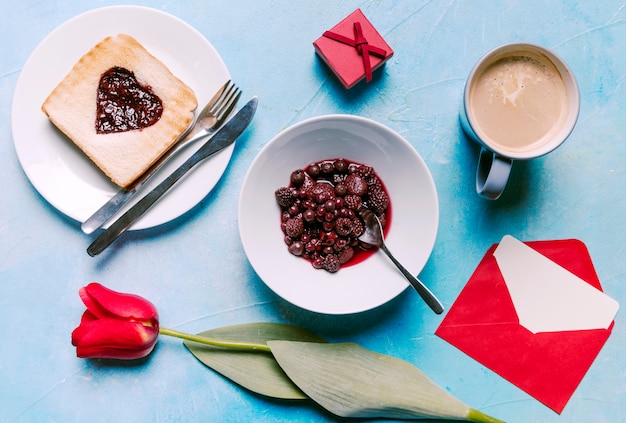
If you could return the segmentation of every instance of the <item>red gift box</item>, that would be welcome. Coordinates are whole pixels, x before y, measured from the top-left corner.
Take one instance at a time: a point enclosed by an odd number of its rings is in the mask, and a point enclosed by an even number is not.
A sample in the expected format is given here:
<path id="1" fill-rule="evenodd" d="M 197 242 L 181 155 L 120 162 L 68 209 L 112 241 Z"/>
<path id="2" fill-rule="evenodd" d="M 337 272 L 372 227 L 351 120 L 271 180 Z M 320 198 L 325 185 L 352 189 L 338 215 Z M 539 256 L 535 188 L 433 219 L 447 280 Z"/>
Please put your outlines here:
<path id="1" fill-rule="evenodd" d="M 317 53 L 333 71 L 345 87 L 349 89 L 364 78 L 368 83 L 372 78 L 372 72 L 381 66 L 393 55 L 393 51 L 359 8 L 356 10 L 316 40 L 313 44 Z"/>

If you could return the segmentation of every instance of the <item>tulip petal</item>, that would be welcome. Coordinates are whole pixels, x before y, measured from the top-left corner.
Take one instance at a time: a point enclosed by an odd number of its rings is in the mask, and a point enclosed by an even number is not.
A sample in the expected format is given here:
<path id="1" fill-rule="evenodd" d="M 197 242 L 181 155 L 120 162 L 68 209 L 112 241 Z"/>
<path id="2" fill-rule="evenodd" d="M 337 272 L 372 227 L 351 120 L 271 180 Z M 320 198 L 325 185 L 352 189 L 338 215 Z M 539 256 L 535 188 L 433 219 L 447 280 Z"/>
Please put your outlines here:
<path id="1" fill-rule="evenodd" d="M 98 319 L 98 317 L 94 315 L 91 311 L 87 310 L 86 309 L 81 318 L 81 323 L 96 320 Z"/>
<path id="2" fill-rule="evenodd" d="M 152 350 L 156 344 L 158 336 L 158 328 L 145 326 L 139 322 L 132 322 L 106 318 L 104 319 L 85 321 L 72 332 L 72 344 L 76 346 L 77 357 L 86 358 L 134 359 L 147 356 Z"/>
<path id="3" fill-rule="evenodd" d="M 158 322 L 158 315 L 156 307 L 150 302 L 144 298 L 133 294 L 120 293 L 107 288 L 98 283 L 94 282 L 80 289 L 79 296 L 90 312 L 99 318 L 116 317 L 126 319 L 133 319 L 137 320 Z"/>

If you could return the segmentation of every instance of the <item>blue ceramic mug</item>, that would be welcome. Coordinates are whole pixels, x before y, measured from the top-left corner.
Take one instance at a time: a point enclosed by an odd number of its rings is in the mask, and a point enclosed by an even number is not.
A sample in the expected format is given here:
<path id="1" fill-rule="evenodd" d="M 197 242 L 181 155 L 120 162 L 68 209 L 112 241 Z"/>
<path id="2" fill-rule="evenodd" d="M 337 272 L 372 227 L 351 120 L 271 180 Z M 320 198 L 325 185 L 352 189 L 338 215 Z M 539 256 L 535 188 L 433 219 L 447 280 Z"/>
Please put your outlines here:
<path id="1" fill-rule="evenodd" d="M 527 43 L 514 43 L 501 46 L 491 51 L 481 58 L 470 73 L 465 86 L 463 105 L 460 115 L 461 124 L 465 133 L 481 146 L 476 175 L 476 191 L 483 197 L 494 200 L 500 197 L 507 183 L 514 160 L 527 160 L 542 156 L 552 151 L 562 144 L 572 132 L 578 117 L 580 100 L 577 83 L 569 67 L 553 52 L 543 47 Z"/>

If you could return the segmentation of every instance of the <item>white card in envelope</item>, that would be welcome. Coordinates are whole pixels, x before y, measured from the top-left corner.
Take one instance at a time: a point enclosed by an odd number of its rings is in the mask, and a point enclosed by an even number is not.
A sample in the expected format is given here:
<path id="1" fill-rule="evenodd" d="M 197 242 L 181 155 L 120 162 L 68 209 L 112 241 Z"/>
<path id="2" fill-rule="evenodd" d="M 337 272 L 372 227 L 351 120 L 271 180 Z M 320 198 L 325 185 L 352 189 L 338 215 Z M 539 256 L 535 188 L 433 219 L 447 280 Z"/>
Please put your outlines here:
<path id="1" fill-rule="evenodd" d="M 513 237 L 508 235 L 503 237 L 494 253 L 498 265 L 509 292 L 521 325 L 533 333 L 598 329 L 607 329 L 613 321 L 619 307 L 618 302 L 554 262 Z"/>

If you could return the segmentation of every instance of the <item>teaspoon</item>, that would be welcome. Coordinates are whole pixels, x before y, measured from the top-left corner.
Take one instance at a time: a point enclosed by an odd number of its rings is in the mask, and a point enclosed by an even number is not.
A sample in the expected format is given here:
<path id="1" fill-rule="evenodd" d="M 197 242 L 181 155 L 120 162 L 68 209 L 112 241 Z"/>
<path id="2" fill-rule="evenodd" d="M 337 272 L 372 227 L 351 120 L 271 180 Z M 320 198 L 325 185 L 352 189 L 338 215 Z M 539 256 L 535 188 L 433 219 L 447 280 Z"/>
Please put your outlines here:
<path id="1" fill-rule="evenodd" d="M 391 253 L 384 243 L 381 223 L 375 213 L 368 209 L 363 209 L 360 214 L 364 221 L 365 231 L 358 239 L 363 242 L 379 247 L 391 260 L 411 284 L 422 298 L 436 314 L 441 314 L 444 310 L 443 306 L 431 291 L 418 279 L 411 274 Z"/>

